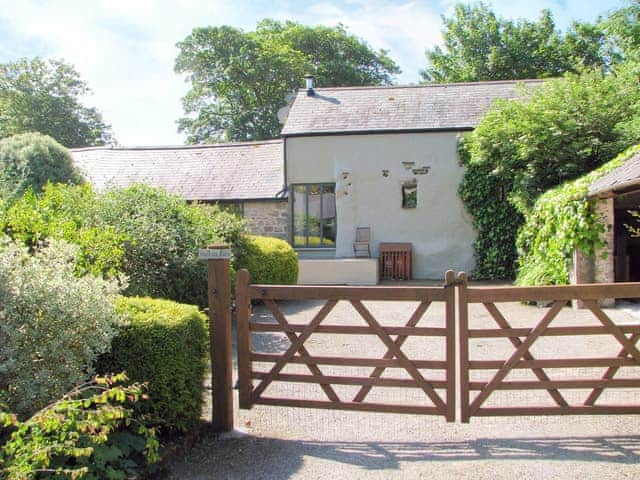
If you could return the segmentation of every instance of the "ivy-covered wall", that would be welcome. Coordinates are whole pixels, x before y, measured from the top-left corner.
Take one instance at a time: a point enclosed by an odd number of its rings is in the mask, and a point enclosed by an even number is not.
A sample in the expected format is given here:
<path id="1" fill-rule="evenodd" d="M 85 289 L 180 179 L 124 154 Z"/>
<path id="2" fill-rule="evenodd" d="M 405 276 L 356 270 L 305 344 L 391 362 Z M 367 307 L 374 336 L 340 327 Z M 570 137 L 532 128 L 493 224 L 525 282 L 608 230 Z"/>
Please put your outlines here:
<path id="1" fill-rule="evenodd" d="M 518 267 L 517 283 L 521 285 L 569 284 L 569 271 L 574 251 L 579 250 L 581 254 L 593 259 L 607 243 L 605 236 L 608 227 L 601 221 L 601 215 L 597 207 L 597 199 L 588 196 L 589 185 L 599 178 L 621 165 L 636 153 L 640 153 L 640 144 L 628 149 L 614 159 L 588 174 L 576 180 L 568 182 L 545 193 L 538 199 L 533 208 L 525 217 L 525 222 L 517 237 L 518 259 Z"/>

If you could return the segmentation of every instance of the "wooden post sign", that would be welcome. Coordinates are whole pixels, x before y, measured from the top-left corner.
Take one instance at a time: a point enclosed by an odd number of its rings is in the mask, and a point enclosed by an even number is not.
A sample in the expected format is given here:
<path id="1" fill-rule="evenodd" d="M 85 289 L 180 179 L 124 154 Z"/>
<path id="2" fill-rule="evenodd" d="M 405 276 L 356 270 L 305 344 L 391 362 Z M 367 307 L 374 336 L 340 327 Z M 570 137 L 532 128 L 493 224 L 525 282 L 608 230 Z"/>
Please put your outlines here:
<path id="1" fill-rule="evenodd" d="M 214 432 L 228 432 L 233 430 L 234 426 L 233 413 L 232 370 L 231 295 L 230 282 L 230 260 L 231 254 L 229 246 L 224 244 L 216 244 L 199 250 L 199 259 L 208 261 L 208 294 L 210 337 L 210 351 L 212 374 L 212 398 L 213 404 L 212 419 Z"/>

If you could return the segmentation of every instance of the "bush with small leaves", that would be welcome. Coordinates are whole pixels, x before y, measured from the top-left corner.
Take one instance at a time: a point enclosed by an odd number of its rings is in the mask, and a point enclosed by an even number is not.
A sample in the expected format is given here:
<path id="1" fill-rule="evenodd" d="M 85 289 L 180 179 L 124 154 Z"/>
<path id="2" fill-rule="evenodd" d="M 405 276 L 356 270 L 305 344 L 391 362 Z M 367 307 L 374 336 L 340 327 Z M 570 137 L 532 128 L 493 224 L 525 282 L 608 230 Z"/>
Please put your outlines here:
<path id="1" fill-rule="evenodd" d="M 5 392 L 7 402 L 12 411 L 24 418 L 60 397 L 72 387 L 84 381 L 92 375 L 93 363 L 98 355 L 107 351 L 119 320 L 113 301 L 119 290 L 118 283 L 89 275 L 79 278 L 75 275 L 78 248 L 63 241 L 50 240 L 49 246 L 37 249 L 32 256 L 25 247 L 4 237 L 0 239 L 0 390 Z"/>
<path id="2" fill-rule="evenodd" d="M 2 469 L 9 479 L 26 480 L 44 478 L 71 479 L 116 479 L 137 478 L 158 460 L 158 442 L 154 429 L 146 426 L 144 418 L 136 415 L 134 406 L 145 401 L 145 388 L 138 384 L 127 385 L 125 376 L 120 374 L 109 377 L 97 377 L 91 382 L 78 386 L 58 400 L 22 422 L 10 413 L 0 410 L 0 429 L 10 433 L 4 445 L 0 445 Z"/>
<path id="3" fill-rule="evenodd" d="M 245 268 L 249 271 L 252 283 L 273 284 L 295 284 L 298 276 L 298 257 L 294 249 L 285 241 L 277 238 L 258 236 L 248 236 L 242 254 L 237 258 L 236 265 L 238 269 Z"/>
<path id="4" fill-rule="evenodd" d="M 122 297 L 116 301 L 116 308 L 126 322 L 118 331 L 112 342 L 111 351 L 100 358 L 96 366 L 98 373 L 105 374 L 123 371 L 134 381 L 148 383 L 149 402 L 139 405 L 141 411 L 149 416 L 149 424 L 161 428 L 162 433 L 185 432 L 195 427 L 201 418 L 203 401 L 207 346 L 207 329 L 206 318 L 195 306 L 182 304 L 167 300 L 144 298 Z"/>
<path id="5" fill-rule="evenodd" d="M 83 177 L 73 164 L 70 153 L 51 137 L 37 133 L 24 133 L 0 140 L 0 194 L 3 198 L 11 200 L 17 198 L 30 188 L 39 193 L 48 182 L 77 184 L 83 182 Z"/>

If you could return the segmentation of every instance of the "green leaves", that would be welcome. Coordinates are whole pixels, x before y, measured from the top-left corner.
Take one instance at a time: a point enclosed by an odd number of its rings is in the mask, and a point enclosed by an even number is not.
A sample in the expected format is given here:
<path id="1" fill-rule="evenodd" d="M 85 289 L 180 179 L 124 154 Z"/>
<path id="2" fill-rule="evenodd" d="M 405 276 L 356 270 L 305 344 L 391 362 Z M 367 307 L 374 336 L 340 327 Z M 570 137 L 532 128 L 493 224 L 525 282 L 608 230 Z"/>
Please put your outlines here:
<path id="1" fill-rule="evenodd" d="M 576 71 L 583 65 L 603 64 L 603 60 L 598 53 L 589 50 L 591 41 L 600 34 L 600 29 L 596 32 L 577 26 L 564 37 L 556 30 L 550 11 L 543 10 L 538 21 L 533 22 L 522 19 L 515 21 L 498 18 L 487 4 L 479 3 L 470 5 L 456 4 L 454 14 L 451 18 L 444 17 L 444 48 L 438 47 L 426 52 L 428 66 L 421 74 L 426 82 L 449 82 L 541 78 L 555 77 L 567 72 Z M 588 36 L 588 41 L 583 37 Z"/>
<path id="2" fill-rule="evenodd" d="M 127 378 L 121 374 L 108 377 L 101 377 L 75 388 L 61 399 L 48 406 L 23 422 L 11 422 L 12 431 L 1 449 L 4 459 L 3 471 L 12 479 L 34 479 L 49 476 L 54 478 L 87 479 L 123 479 L 136 477 L 150 465 L 158 461 L 158 443 L 155 430 L 146 426 L 144 418 L 136 414 L 133 407 L 142 400 L 145 388 L 138 384 L 126 385 Z M 11 416 L 1 411 L 0 416 Z"/>
<path id="3" fill-rule="evenodd" d="M 557 185 L 576 178 L 597 168 L 631 145 L 640 141 L 640 95 L 639 78 L 632 66 L 625 67 L 619 66 L 617 75 L 604 74 L 598 71 L 585 72 L 580 75 L 567 74 L 565 78 L 549 80 L 532 90 L 521 92 L 523 100 L 498 101 L 460 145 L 460 154 L 466 164 L 466 172 L 460 188 L 461 197 L 472 215 L 478 235 L 476 245 L 477 276 L 488 278 L 510 276 L 514 274 L 516 257 L 515 237 L 525 215 L 529 215 L 538 197 Z M 557 272 L 550 277 L 563 281 Z M 566 227 L 567 231 L 574 231 L 574 227 Z M 580 209 L 576 218 L 582 218 Z M 576 245 L 583 241 L 580 236 Z"/>
<path id="4" fill-rule="evenodd" d="M 61 60 L 44 60 L 38 57 L 31 59 L 24 58 L 12 63 L 0 64 L 0 138 L 27 132 L 38 132 L 50 136 L 68 148 L 106 144 L 112 140 L 110 127 L 103 122 L 101 115 L 96 109 L 86 107 L 80 102 L 80 98 L 88 94 L 89 90 L 74 67 Z"/>
<path id="5" fill-rule="evenodd" d="M 517 246 L 519 254 L 519 266 L 517 283 L 521 285 L 564 284 L 568 283 L 568 268 L 572 253 L 577 249 L 588 255 L 593 256 L 603 244 L 601 236 L 605 228 L 598 220 L 595 209 L 596 200 L 588 197 L 588 188 L 595 180 L 621 165 L 634 154 L 640 151 L 640 147 L 636 146 L 627 150 L 591 173 L 553 189 L 542 195 L 528 212 L 517 239 Z"/>
<path id="6" fill-rule="evenodd" d="M 278 137 L 281 126 L 277 118 L 277 111 L 287 104 L 287 96 L 299 88 L 305 73 L 313 73 L 319 86 L 336 86 L 388 84 L 399 69 L 383 50 L 375 52 L 363 41 L 348 33 L 344 27 L 305 26 L 294 22 L 283 23 L 271 20 L 262 20 L 254 32 L 246 32 L 229 26 L 196 28 L 177 46 L 180 50 L 175 66 L 176 72 L 186 74 L 192 88 L 182 100 L 186 116 L 178 121 L 179 129 L 188 133 L 187 143 L 208 143 L 231 140 L 254 140 Z"/>

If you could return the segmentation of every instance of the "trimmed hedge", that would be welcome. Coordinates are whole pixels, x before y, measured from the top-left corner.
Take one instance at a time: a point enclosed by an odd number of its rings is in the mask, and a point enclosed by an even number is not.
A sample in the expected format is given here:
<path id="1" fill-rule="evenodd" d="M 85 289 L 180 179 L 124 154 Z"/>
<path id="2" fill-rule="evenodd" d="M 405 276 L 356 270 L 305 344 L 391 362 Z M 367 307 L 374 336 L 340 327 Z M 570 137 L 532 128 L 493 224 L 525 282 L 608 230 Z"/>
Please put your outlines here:
<path id="1" fill-rule="evenodd" d="M 247 236 L 242 251 L 236 259 L 236 266 L 238 270 L 245 268 L 250 272 L 252 283 L 263 284 L 296 284 L 298 275 L 298 261 L 297 254 L 291 246 L 285 241 L 277 238 L 257 236 Z"/>
<path id="2" fill-rule="evenodd" d="M 167 300 L 135 297 L 121 297 L 116 302 L 116 309 L 124 318 L 128 325 L 122 328 L 112 342 L 111 353 L 102 356 L 98 362 L 97 371 L 104 374 L 124 371 L 133 382 L 148 382 L 149 401 L 139 405 L 141 412 L 150 414 L 148 425 L 159 427 L 163 433 L 185 432 L 195 427 L 201 416 L 204 388 L 203 384 L 206 366 L 207 337 L 206 318 L 196 307 Z"/>

